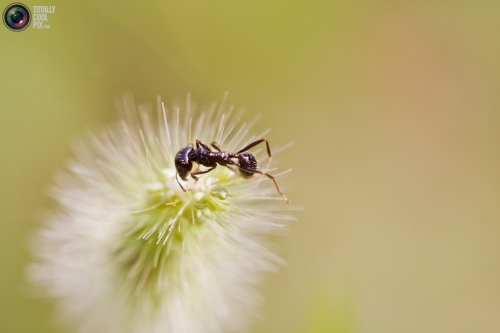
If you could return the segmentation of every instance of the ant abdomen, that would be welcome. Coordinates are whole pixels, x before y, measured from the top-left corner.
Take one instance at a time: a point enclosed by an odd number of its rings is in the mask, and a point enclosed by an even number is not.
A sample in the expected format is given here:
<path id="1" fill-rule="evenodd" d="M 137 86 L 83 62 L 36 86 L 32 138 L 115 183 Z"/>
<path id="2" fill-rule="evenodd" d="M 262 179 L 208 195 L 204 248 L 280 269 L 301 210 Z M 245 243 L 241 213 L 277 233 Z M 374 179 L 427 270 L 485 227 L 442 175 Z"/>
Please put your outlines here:
<path id="1" fill-rule="evenodd" d="M 238 158 L 240 165 L 241 166 L 245 168 L 252 169 L 257 169 L 258 166 L 256 157 L 251 153 L 249 152 L 242 152 L 244 153 L 240 153 Z M 247 171 L 240 168 L 239 170 L 242 176 L 246 178 L 249 178 L 254 175 L 254 172 Z"/>

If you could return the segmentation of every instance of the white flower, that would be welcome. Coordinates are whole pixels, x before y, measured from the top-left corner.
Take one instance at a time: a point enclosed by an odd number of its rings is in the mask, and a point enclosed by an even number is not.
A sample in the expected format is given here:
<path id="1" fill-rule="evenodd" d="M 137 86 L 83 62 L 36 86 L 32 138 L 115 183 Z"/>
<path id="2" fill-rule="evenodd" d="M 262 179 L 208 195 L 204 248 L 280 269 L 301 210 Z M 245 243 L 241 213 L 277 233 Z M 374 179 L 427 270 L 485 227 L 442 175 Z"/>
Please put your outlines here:
<path id="1" fill-rule="evenodd" d="M 79 332 L 196 333 L 243 332 L 248 325 L 259 299 L 256 287 L 265 272 L 273 270 L 283 261 L 271 252 L 272 236 L 292 218 L 288 212 L 292 209 L 278 194 L 272 180 L 262 176 L 246 179 L 228 168 L 220 166 L 213 171 L 201 176 L 199 181 L 181 182 L 188 192 L 183 192 L 176 180 L 175 155 L 179 149 L 199 139 L 208 143 L 216 140 L 224 151 L 236 151 L 252 140 L 260 138 L 247 134 L 251 126 L 231 117 L 231 109 L 224 115 L 222 105 L 203 112 L 197 117 L 193 117 L 189 100 L 185 111 L 168 112 L 159 99 L 157 113 L 142 105 L 137 112 L 132 97 L 125 97 L 121 107 L 122 118 L 119 123 L 96 134 L 90 133 L 74 147 L 75 159 L 68 164 L 68 171 L 58 174 L 51 194 L 58 204 L 58 209 L 49 215 L 44 226 L 37 235 L 33 250 L 36 260 L 29 268 L 30 278 L 45 289 L 49 297 L 57 299 L 58 308 L 64 318 L 76 323 Z M 265 144 L 253 148 L 260 162 L 266 161 Z"/>

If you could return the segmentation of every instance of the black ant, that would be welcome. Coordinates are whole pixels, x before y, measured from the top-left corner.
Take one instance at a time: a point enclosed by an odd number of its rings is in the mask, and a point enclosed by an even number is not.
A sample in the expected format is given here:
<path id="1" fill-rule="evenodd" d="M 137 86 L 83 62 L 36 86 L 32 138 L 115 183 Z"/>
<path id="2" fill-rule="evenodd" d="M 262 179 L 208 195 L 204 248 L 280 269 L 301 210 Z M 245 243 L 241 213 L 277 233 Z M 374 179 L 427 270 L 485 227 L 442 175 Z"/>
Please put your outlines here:
<path id="1" fill-rule="evenodd" d="M 184 192 L 186 191 L 179 181 L 177 175 L 180 175 L 182 180 L 187 181 L 186 177 L 190 173 L 191 177 L 196 181 L 199 179 L 197 175 L 208 173 L 216 168 L 218 164 L 222 166 L 226 166 L 231 169 L 230 165 L 238 167 L 241 175 L 245 178 L 250 178 L 256 173 L 267 176 L 273 181 L 279 194 L 285 199 L 287 203 L 290 203 L 286 196 L 280 190 L 276 182 L 274 177 L 264 172 L 257 169 L 257 161 L 255 156 L 251 153 L 246 151 L 263 142 L 266 142 L 268 158 L 271 158 L 271 154 L 269 144 L 267 140 L 264 138 L 259 140 L 254 141 L 235 153 L 222 151 L 218 143 L 214 141 L 209 144 L 217 151 L 213 151 L 204 143 L 197 139 L 196 142 L 196 150 L 190 145 L 179 150 L 175 158 L 175 164 L 177 171 L 176 176 L 177 181 Z M 192 162 L 211 168 L 206 170 L 198 170 L 191 172 L 193 166 Z M 238 163 L 235 162 L 231 159 L 238 159 Z"/>

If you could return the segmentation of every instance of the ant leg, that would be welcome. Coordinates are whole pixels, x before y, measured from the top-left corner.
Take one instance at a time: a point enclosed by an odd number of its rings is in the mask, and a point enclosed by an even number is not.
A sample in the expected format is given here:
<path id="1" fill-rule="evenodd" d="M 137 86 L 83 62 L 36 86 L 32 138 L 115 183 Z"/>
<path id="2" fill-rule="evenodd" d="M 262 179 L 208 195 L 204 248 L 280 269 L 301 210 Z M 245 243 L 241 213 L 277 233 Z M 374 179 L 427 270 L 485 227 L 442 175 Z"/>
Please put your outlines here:
<path id="1" fill-rule="evenodd" d="M 267 151 L 268 155 L 268 159 L 272 158 L 270 149 L 269 144 L 266 138 L 261 138 L 263 139 L 257 140 L 249 144 L 237 152 L 237 153 L 241 153 L 246 151 L 263 142 L 266 142 Z"/>
<path id="2" fill-rule="evenodd" d="M 221 150 L 220 145 L 216 142 L 214 141 L 210 143 L 211 146 L 218 151 L 221 152 Z"/>
<path id="3" fill-rule="evenodd" d="M 179 185 L 184 192 L 186 192 L 186 191 L 179 181 L 178 177 L 178 173 L 176 173 L 176 179 Z"/>
<path id="4" fill-rule="evenodd" d="M 235 164 L 238 168 L 242 169 L 249 172 L 256 173 L 267 176 L 269 178 L 273 181 L 279 194 L 284 198 L 288 205 L 290 202 L 287 198 L 281 191 L 278 186 L 278 185 L 273 176 L 267 173 L 263 172 L 259 170 L 254 169 L 240 166 L 241 165 Z"/>
<path id="5" fill-rule="evenodd" d="M 217 165 L 216 165 L 211 168 L 206 170 L 199 170 L 191 172 L 191 177 L 196 181 L 198 181 L 199 177 L 197 177 L 197 175 L 204 174 L 209 172 L 215 169 Z"/>
<path id="6" fill-rule="evenodd" d="M 234 168 L 229 166 L 229 165 L 226 165 L 226 167 L 236 174 L 238 173 Z M 231 165 L 237 165 L 234 163 L 232 164 Z"/>
<path id="7" fill-rule="evenodd" d="M 211 151 L 211 149 L 204 143 L 198 139 L 196 141 L 196 145 L 198 149 L 200 146 L 205 149 L 209 151 Z"/>

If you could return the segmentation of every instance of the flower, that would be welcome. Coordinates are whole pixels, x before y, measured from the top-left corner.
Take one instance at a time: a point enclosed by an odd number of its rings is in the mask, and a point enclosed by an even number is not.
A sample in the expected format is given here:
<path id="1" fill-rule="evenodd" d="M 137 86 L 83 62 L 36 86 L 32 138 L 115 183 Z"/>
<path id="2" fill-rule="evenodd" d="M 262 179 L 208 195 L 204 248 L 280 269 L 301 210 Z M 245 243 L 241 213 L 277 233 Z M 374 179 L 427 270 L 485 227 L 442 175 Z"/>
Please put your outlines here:
<path id="1" fill-rule="evenodd" d="M 121 119 L 115 126 L 87 134 L 74 145 L 75 159 L 69 162 L 67 170 L 58 174 L 50 193 L 59 207 L 50 213 L 36 237 L 33 249 L 35 259 L 29 268 L 30 279 L 45 290 L 48 296 L 54 298 L 63 317 L 78 324 L 78 332 L 187 333 L 243 332 L 248 325 L 259 299 L 256 288 L 265 272 L 274 270 L 284 262 L 271 251 L 273 235 L 294 218 L 288 213 L 292 208 L 279 196 L 272 181 L 262 176 L 246 179 L 233 170 L 220 166 L 211 172 L 200 176 L 199 181 L 190 180 L 182 183 L 188 192 L 183 191 L 177 182 L 174 158 L 178 150 L 199 138 L 209 143 L 214 138 L 225 151 L 235 151 L 257 137 L 248 135 L 251 126 L 231 117 L 232 108 L 224 115 L 223 103 L 218 109 L 214 106 L 194 118 L 189 98 L 184 113 L 179 108 L 170 113 L 159 99 L 155 117 L 150 107 L 140 105 L 137 111 L 132 97 L 125 96 L 121 104 Z M 265 161 L 265 149 L 256 148 L 258 160 Z"/>

